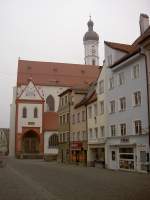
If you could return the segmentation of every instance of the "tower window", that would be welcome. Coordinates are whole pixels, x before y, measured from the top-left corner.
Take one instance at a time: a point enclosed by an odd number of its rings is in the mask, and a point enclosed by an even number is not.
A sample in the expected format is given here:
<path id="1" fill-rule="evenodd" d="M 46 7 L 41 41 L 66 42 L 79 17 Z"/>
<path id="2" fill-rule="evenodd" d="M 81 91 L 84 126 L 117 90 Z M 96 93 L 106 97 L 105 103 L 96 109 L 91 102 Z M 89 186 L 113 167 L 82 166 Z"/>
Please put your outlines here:
<path id="1" fill-rule="evenodd" d="M 92 61 L 92 65 L 95 65 L 96 64 L 94 58 Z"/>

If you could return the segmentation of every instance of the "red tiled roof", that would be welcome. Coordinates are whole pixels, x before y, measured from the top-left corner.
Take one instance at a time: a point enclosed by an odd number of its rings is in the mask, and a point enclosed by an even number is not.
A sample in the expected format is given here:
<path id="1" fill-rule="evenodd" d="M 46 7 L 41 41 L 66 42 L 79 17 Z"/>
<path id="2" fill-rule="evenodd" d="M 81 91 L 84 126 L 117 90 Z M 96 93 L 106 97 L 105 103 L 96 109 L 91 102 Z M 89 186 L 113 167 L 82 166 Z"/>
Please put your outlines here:
<path id="1" fill-rule="evenodd" d="M 55 112 L 45 112 L 44 115 L 44 131 L 57 131 L 58 129 L 58 114 Z"/>
<path id="2" fill-rule="evenodd" d="M 104 41 L 105 44 L 110 47 L 117 50 L 122 51 L 126 53 L 130 53 L 133 49 L 133 46 L 131 45 L 119 43 L 110 42 L 106 41 Z"/>
<path id="3" fill-rule="evenodd" d="M 75 64 L 57 63 L 49 62 L 29 61 L 25 60 L 19 60 L 18 64 L 18 68 L 17 85 L 26 85 L 28 81 L 29 77 L 32 77 L 36 85 L 59 86 L 69 87 L 81 85 L 87 85 L 93 81 L 98 78 L 99 74 L 100 71 L 98 66 Z"/>

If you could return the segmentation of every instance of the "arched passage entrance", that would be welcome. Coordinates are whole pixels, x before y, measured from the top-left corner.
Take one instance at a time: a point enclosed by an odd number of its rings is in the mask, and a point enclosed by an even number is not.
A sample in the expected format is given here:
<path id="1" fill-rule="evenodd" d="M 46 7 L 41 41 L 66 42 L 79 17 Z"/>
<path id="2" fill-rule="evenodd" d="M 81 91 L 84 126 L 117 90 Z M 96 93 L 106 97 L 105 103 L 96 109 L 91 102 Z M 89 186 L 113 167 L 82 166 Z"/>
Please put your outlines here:
<path id="1" fill-rule="evenodd" d="M 31 130 L 27 132 L 26 132 L 23 137 L 23 152 L 26 153 L 32 153 L 36 154 L 34 153 L 39 153 L 39 148 L 40 140 L 38 135 L 35 131 Z"/>

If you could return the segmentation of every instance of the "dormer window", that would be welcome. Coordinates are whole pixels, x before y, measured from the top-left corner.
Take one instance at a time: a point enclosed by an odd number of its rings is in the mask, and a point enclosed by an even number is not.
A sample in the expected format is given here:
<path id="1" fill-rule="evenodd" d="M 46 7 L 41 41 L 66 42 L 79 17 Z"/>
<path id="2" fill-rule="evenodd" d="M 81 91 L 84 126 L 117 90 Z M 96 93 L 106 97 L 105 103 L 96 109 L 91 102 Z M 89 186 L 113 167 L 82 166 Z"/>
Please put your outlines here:
<path id="1" fill-rule="evenodd" d="M 27 108 L 25 106 L 22 111 L 22 117 L 25 118 L 27 117 Z"/>

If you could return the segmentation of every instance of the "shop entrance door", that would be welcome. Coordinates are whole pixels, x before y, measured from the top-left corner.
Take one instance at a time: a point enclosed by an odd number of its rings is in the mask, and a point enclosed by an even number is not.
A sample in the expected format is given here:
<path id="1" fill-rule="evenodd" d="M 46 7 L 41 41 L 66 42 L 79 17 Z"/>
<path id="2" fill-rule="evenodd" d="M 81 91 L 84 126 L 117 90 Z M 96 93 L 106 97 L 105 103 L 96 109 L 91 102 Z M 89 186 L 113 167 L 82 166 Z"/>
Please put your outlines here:
<path id="1" fill-rule="evenodd" d="M 111 149 L 110 153 L 111 151 L 110 160 L 110 168 L 113 169 L 117 169 L 118 168 L 117 163 L 117 159 L 118 161 L 117 156 L 117 150 L 115 149 Z"/>

